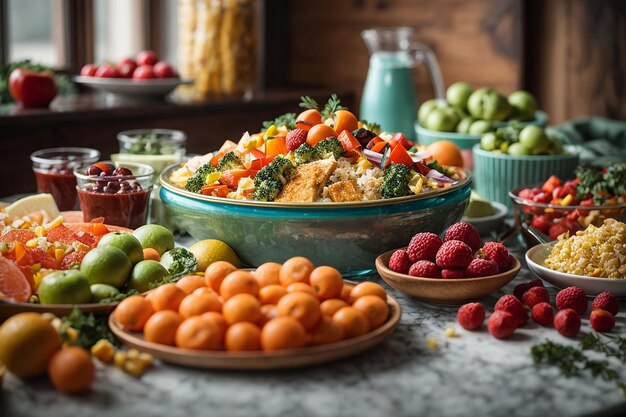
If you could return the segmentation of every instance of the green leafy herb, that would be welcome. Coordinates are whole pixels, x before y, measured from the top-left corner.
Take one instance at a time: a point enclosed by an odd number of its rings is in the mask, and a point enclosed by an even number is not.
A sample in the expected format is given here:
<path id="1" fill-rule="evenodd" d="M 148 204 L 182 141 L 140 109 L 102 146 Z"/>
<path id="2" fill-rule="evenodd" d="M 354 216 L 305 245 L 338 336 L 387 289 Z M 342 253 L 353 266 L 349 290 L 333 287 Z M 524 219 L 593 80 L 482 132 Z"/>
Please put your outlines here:
<path id="1" fill-rule="evenodd" d="M 577 198 L 582 200 L 592 197 L 594 204 L 600 205 L 604 203 L 615 196 L 620 196 L 626 193 L 626 165 L 622 164 L 616 164 L 607 168 L 591 165 L 582 165 L 576 168 L 575 174 L 579 182 L 576 188 Z"/>
<path id="2" fill-rule="evenodd" d="M 198 263 L 194 255 L 188 250 L 182 247 L 176 247 L 165 253 L 163 255 L 160 262 L 168 271 L 171 275 L 186 274 L 195 272 Z"/>
<path id="3" fill-rule="evenodd" d="M 319 109 L 318 104 L 314 99 L 309 96 L 302 96 L 300 97 L 301 101 L 299 104 L 300 107 L 307 109 Z"/>
<path id="4" fill-rule="evenodd" d="M 605 354 L 606 356 L 618 358 L 622 363 L 626 363 L 626 339 L 616 336 L 604 335 L 602 336 L 598 333 L 588 333 L 580 343 L 582 350 L 591 350 Z"/>
<path id="5" fill-rule="evenodd" d="M 267 130 L 270 126 L 274 125 L 278 127 L 282 126 L 286 126 L 289 130 L 295 129 L 295 126 L 297 114 L 295 113 L 286 113 L 272 120 L 266 121 L 263 122 L 263 131 Z"/>
<path id="6" fill-rule="evenodd" d="M 93 314 L 85 314 L 76 307 L 74 307 L 69 315 L 62 318 L 61 335 L 61 339 L 65 342 L 89 349 L 101 339 L 105 339 L 117 346 L 121 346 L 120 342 L 110 330 L 107 323 L 107 317 L 100 317 L 96 318 Z M 75 341 L 70 337 L 67 330 L 68 326 L 74 329 L 78 332 L 78 337 Z"/>
<path id="7" fill-rule="evenodd" d="M 381 133 L 382 129 L 380 124 L 372 122 L 370 122 L 366 120 L 361 120 L 362 123 L 364 128 L 378 135 Z"/>
<path id="8" fill-rule="evenodd" d="M 322 116 L 322 120 L 332 117 L 335 112 L 339 110 L 345 110 L 347 107 L 342 106 L 337 94 L 333 93 L 326 103 L 323 108 L 320 112 Z M 306 109 L 315 109 L 319 110 L 319 106 L 317 102 L 312 98 L 308 96 L 302 96 L 299 106 Z"/>
<path id="9" fill-rule="evenodd" d="M 122 301 L 124 299 L 132 295 L 136 295 L 140 293 L 136 289 L 131 289 L 126 292 L 122 293 L 121 292 L 111 297 L 105 298 L 99 301 L 100 304 L 109 304 Z"/>

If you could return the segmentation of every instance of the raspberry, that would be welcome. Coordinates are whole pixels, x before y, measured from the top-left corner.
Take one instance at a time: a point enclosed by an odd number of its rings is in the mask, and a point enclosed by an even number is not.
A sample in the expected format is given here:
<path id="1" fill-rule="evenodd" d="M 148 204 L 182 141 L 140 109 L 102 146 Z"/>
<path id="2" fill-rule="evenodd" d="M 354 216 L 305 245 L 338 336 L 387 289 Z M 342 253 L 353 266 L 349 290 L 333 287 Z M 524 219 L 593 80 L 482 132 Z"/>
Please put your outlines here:
<path id="1" fill-rule="evenodd" d="M 471 262 L 473 258 L 473 253 L 470 247 L 466 244 L 457 240 L 450 240 L 443 243 L 436 254 L 436 264 L 442 268 L 466 268 Z"/>
<path id="2" fill-rule="evenodd" d="M 459 222 L 450 226 L 446 232 L 444 238 L 444 242 L 452 240 L 459 240 L 465 243 L 472 249 L 472 253 L 476 252 L 481 247 L 482 243 L 479 232 L 477 230 L 472 224 L 465 222 Z"/>
<path id="3" fill-rule="evenodd" d="M 595 330 L 599 332 L 609 332 L 614 327 L 615 323 L 615 319 L 613 315 L 609 312 L 605 310 L 599 309 L 593 309 L 590 316 L 590 321 L 591 327 Z"/>
<path id="4" fill-rule="evenodd" d="M 522 301 L 523 295 L 525 292 L 531 288 L 536 287 L 544 287 L 543 282 L 539 279 L 534 279 L 536 280 L 529 281 L 525 283 L 519 284 L 514 288 L 513 295 L 521 301 Z"/>
<path id="5" fill-rule="evenodd" d="M 514 332 L 516 328 L 515 323 L 515 319 L 512 314 L 506 311 L 500 310 L 493 312 L 490 316 L 488 320 L 488 331 L 495 337 L 501 339 L 505 338 L 509 336 Z"/>
<path id="6" fill-rule="evenodd" d="M 426 260 L 434 262 L 435 261 L 437 252 L 440 248 L 443 242 L 436 234 L 429 232 L 425 232 L 421 233 L 417 233 L 411 240 L 407 249 L 408 254 L 411 262 L 416 262 L 420 260 Z"/>
<path id="7" fill-rule="evenodd" d="M 544 287 L 533 287 L 528 290 L 523 294 L 522 299 L 522 303 L 532 309 L 536 305 L 543 302 L 548 304 L 550 300 L 548 292 Z"/>
<path id="8" fill-rule="evenodd" d="M 599 309 L 607 311 L 615 317 L 619 312 L 619 304 L 616 298 L 612 293 L 608 292 L 602 292 L 595 297 L 592 303 L 591 310 L 595 310 Z"/>
<path id="9" fill-rule="evenodd" d="M 492 260 L 496 262 L 501 272 L 505 271 L 509 268 L 510 264 L 509 252 L 505 246 L 501 243 L 497 242 L 488 242 L 481 248 L 481 254 L 482 258 Z"/>
<path id="10" fill-rule="evenodd" d="M 498 274 L 499 271 L 498 266 L 494 261 L 485 259 L 475 258 L 471 262 L 466 269 L 465 273 L 467 277 L 482 277 L 494 275 Z"/>
<path id="11" fill-rule="evenodd" d="M 509 312 L 513 316 L 515 321 L 516 327 L 520 327 L 526 324 L 528 319 L 528 315 L 526 310 L 522 304 L 517 298 L 512 295 L 503 295 L 497 302 L 494 307 L 494 310 L 497 311 L 501 310 Z"/>
<path id="12" fill-rule="evenodd" d="M 577 335 L 580 329 L 581 325 L 581 318 L 577 311 L 568 307 L 557 312 L 554 318 L 554 326 L 557 331 L 562 335 L 568 337 L 573 337 Z"/>
<path id="13" fill-rule="evenodd" d="M 414 263 L 410 268 L 408 274 L 415 277 L 432 278 L 441 278 L 441 274 L 435 263 L 430 261 L 422 260 Z"/>
<path id="14" fill-rule="evenodd" d="M 543 326 L 550 326 L 553 322 L 553 318 L 554 314 L 552 306 L 546 302 L 541 302 L 532 306 L 531 315 L 532 319 L 537 323 Z"/>
<path id="15" fill-rule="evenodd" d="M 405 250 L 396 250 L 392 255 L 389 260 L 389 269 L 398 273 L 407 274 L 411 265 L 408 255 Z"/>
<path id="16" fill-rule="evenodd" d="M 557 309 L 561 310 L 569 308 L 574 309 L 579 315 L 583 315 L 587 310 L 587 304 L 588 304 L 586 296 L 583 290 L 575 286 L 571 286 L 564 289 L 558 292 L 556 296 L 556 303 Z"/>
<path id="17" fill-rule="evenodd" d="M 485 310 L 484 306 L 480 303 L 475 302 L 471 303 L 465 304 L 458 309 L 457 319 L 459 323 L 464 329 L 471 330 L 475 330 L 481 327 L 484 321 L 485 317 Z"/>
<path id="18" fill-rule="evenodd" d="M 462 269 L 458 269 L 450 268 L 448 269 L 442 269 L 441 274 L 442 278 L 447 279 L 458 279 L 465 278 L 466 276 L 465 271 Z"/>
<path id="19" fill-rule="evenodd" d="M 287 133 L 285 141 L 286 141 L 286 146 L 289 151 L 294 151 L 304 143 L 305 144 L 308 132 L 306 130 L 297 128 Z"/>

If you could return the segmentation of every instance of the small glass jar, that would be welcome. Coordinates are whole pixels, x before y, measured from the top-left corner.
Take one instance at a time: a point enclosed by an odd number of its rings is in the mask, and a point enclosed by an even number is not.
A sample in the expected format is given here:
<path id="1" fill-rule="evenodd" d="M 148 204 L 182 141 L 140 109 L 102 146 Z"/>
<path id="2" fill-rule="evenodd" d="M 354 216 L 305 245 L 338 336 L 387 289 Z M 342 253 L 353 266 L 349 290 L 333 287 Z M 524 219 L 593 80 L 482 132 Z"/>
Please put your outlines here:
<path id="1" fill-rule="evenodd" d="M 100 166 L 105 165 L 108 170 L 90 168 L 94 165 L 73 171 L 77 181 L 77 190 L 84 221 L 88 222 L 98 218 L 104 218 L 104 223 L 134 229 L 146 224 L 149 209 L 150 195 L 153 188 L 155 170 L 149 165 L 138 163 L 123 163 L 119 162 L 115 164 L 110 161 L 104 161 L 95 165 Z"/>
<path id="2" fill-rule="evenodd" d="M 73 171 L 83 166 L 91 164 L 97 161 L 100 157 L 100 152 L 94 149 L 77 147 L 58 147 L 39 150 L 31 154 L 30 158 L 33 164 L 33 170 L 35 175 L 38 193 L 50 193 L 53 197 L 60 211 L 78 210 L 80 208 L 76 190 L 77 183 Z"/>

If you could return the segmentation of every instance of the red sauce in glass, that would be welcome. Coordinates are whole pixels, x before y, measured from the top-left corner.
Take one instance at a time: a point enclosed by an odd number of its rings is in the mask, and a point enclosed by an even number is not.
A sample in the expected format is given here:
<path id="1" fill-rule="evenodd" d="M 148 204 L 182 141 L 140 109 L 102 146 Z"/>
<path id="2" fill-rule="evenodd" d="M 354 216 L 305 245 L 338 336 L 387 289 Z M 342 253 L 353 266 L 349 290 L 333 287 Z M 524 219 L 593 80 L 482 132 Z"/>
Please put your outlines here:
<path id="1" fill-rule="evenodd" d="M 38 192 L 50 193 L 53 197 L 60 211 L 78 210 L 80 208 L 76 190 L 77 181 L 71 170 L 68 172 L 62 170 L 56 171 L 38 169 L 34 169 L 37 185 Z"/>
<path id="2" fill-rule="evenodd" d="M 148 206 L 151 190 L 140 189 L 135 191 L 118 193 L 111 193 L 88 191 L 79 188 L 78 193 L 84 221 L 88 222 L 95 218 L 103 217 L 105 224 L 120 226 L 135 229 L 146 224 L 148 210 Z"/>

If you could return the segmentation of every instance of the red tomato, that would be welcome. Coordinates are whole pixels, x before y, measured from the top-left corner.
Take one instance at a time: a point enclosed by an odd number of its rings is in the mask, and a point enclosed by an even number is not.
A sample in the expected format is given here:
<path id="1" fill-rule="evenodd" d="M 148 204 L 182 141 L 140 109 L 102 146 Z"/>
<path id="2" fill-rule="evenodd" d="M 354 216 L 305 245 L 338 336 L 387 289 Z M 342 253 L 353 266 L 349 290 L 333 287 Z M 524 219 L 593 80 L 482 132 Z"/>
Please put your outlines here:
<path id="1" fill-rule="evenodd" d="M 178 77 L 176 70 L 168 63 L 164 61 L 158 61 L 154 66 L 154 73 L 157 78 L 173 78 Z"/>
<path id="2" fill-rule="evenodd" d="M 120 77 L 116 68 L 110 64 L 103 64 L 98 67 L 98 68 L 94 76 L 98 77 L 107 78 L 115 78 Z"/>
<path id="3" fill-rule="evenodd" d="M 116 68 L 121 78 L 131 78 L 134 72 L 137 67 L 135 61 L 129 58 L 125 58 L 117 63 Z"/>
<path id="4" fill-rule="evenodd" d="M 23 107 L 47 107 L 57 94 L 57 88 L 51 73 L 31 71 L 23 68 L 16 68 L 10 73 L 8 81 L 9 92 L 16 102 L 20 102 Z"/>
<path id="5" fill-rule="evenodd" d="M 87 64 L 82 67 L 80 74 L 82 76 L 95 76 L 98 67 L 93 64 Z"/>
<path id="6" fill-rule="evenodd" d="M 153 66 L 151 65 L 140 65 L 133 73 L 132 78 L 135 80 L 139 80 L 152 79 L 156 78 L 153 70 Z"/>
<path id="7" fill-rule="evenodd" d="M 141 66 L 144 65 L 153 65 L 157 63 L 157 56 L 155 52 L 150 50 L 145 50 L 140 52 L 139 52 L 136 57 L 137 65 Z"/>

